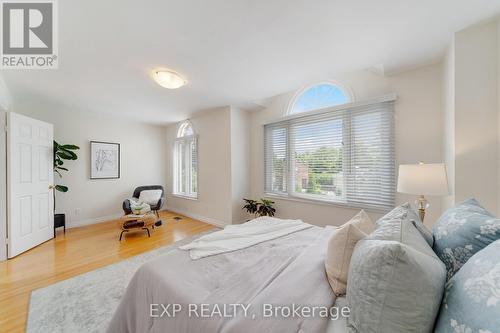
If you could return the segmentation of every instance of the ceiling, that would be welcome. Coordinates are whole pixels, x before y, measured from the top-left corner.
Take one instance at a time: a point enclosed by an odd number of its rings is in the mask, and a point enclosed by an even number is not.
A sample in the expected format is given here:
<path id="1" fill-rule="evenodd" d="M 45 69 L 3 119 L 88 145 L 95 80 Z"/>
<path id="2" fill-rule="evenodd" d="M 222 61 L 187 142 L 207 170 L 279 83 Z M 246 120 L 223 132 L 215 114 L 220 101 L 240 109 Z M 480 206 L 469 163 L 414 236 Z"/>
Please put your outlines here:
<path id="1" fill-rule="evenodd" d="M 328 0 L 175 0 L 138 1 L 134 0 L 97 1 L 59 0 L 59 70 L 9 70 L 2 73 L 11 93 L 15 109 L 16 102 L 30 100 L 60 104 L 69 110 L 85 110 L 108 113 L 158 123 L 167 123 L 181 120 L 195 112 L 223 105 L 247 106 L 258 100 L 295 89 L 305 84 L 335 77 L 336 73 L 376 67 L 394 72 L 438 60 L 443 54 L 455 31 L 500 13 L 500 0 L 428 0 L 412 1 L 390 0 Z M 163 89 L 150 78 L 150 71 L 161 67 L 173 69 L 189 80 L 188 86 L 175 90 Z"/>

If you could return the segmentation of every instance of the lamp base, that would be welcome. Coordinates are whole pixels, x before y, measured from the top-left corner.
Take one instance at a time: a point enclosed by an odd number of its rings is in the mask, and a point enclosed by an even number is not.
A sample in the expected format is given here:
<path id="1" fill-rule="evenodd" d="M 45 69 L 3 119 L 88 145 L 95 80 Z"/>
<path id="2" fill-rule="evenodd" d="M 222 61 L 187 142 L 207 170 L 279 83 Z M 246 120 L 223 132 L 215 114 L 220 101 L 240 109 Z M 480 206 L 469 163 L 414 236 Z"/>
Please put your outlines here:
<path id="1" fill-rule="evenodd" d="M 427 201 L 423 195 L 420 195 L 416 203 L 417 203 L 419 215 L 421 222 L 423 223 L 425 216 L 425 209 L 429 207 L 428 201 Z"/>
<path id="2" fill-rule="evenodd" d="M 418 209 L 419 216 L 422 223 L 424 221 L 425 213 L 425 209 Z"/>

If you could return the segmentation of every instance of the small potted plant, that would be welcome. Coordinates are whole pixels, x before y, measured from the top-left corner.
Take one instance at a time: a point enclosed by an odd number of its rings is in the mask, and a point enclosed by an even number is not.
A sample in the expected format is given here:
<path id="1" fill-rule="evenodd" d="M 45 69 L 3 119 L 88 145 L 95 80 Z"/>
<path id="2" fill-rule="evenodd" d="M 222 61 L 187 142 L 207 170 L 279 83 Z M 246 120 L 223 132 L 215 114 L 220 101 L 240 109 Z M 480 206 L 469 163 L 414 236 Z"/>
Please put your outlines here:
<path id="1" fill-rule="evenodd" d="M 260 199 L 260 201 L 249 199 L 244 198 L 245 204 L 242 209 L 246 210 L 250 214 L 254 215 L 254 217 L 270 216 L 274 216 L 276 209 L 272 206 L 274 205 L 274 201 L 266 199 Z"/>
<path id="2" fill-rule="evenodd" d="M 269 216 L 271 217 L 275 215 L 276 210 L 273 206 L 275 202 L 271 200 L 265 199 L 261 199 L 261 202 L 260 200 L 258 210 L 257 212 L 259 216 Z"/>

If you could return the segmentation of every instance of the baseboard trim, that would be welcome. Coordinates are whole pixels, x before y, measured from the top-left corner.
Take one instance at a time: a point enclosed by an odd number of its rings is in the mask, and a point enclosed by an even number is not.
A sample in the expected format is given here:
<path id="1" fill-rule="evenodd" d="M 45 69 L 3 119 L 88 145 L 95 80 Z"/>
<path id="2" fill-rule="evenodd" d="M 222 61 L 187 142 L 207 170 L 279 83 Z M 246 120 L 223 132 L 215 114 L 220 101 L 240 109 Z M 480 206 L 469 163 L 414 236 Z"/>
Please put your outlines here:
<path id="1" fill-rule="evenodd" d="M 87 219 L 74 221 L 67 221 L 66 229 L 67 228 L 73 228 L 85 226 L 95 224 L 106 222 L 120 218 L 124 214 L 122 213 L 118 213 L 116 214 L 100 217 Z"/>
<path id="2" fill-rule="evenodd" d="M 219 227 L 224 227 L 229 224 L 216 219 L 215 219 L 195 214 L 192 213 L 188 211 L 184 211 L 184 210 L 169 206 L 167 206 L 165 210 L 169 211 L 197 220 L 203 222 Z"/>
<path id="3" fill-rule="evenodd" d="M 174 207 L 168 206 L 164 209 L 172 212 L 203 222 L 219 227 L 225 227 L 228 223 L 212 218 L 203 216 L 196 214 L 180 209 Z M 111 220 L 115 220 L 123 216 L 123 213 L 119 213 L 115 214 L 101 217 L 87 219 L 75 221 L 67 221 L 66 228 L 73 228 L 96 224 L 110 221 Z"/>

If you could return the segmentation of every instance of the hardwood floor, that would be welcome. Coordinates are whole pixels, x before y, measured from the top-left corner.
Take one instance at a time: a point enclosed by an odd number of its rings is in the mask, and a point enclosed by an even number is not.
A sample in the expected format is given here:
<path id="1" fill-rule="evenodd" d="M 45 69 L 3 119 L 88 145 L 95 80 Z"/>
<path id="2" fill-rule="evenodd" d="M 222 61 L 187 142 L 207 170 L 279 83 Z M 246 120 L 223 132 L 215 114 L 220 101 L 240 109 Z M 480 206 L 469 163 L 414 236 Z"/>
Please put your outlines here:
<path id="1" fill-rule="evenodd" d="M 179 215 L 162 210 L 161 217 L 164 225 L 155 229 L 149 239 L 144 231 L 130 232 L 119 243 L 120 225 L 117 220 L 77 228 L 67 229 L 65 236 L 61 230 L 57 232 L 57 237 L 8 261 L 0 262 L 0 332 L 23 332 L 25 328 L 30 292 L 57 282 L 113 263 L 135 255 L 167 245 L 200 232 L 213 228 L 213 226 L 185 217 L 180 222 L 172 218 Z"/>

